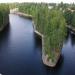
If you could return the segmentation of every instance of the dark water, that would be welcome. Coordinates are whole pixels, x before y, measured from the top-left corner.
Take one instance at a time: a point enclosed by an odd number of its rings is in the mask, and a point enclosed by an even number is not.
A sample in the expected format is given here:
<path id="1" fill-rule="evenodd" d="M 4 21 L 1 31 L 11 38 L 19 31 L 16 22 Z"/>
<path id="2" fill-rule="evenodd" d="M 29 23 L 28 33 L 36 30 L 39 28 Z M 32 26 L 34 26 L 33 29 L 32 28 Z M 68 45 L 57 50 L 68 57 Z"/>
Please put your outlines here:
<path id="1" fill-rule="evenodd" d="M 33 28 L 32 25 L 32 21 L 27 19 L 25 19 L 16 15 L 12 15 L 11 13 L 10 18 L 10 25 L 7 26 L 4 31 L 0 33 L 0 73 L 2 73 L 4 75 L 75 75 L 75 35 L 74 35 L 70 33 L 69 32 L 64 43 L 62 50 L 62 56 L 60 60 L 59 61 L 58 65 L 53 69 L 48 67 L 44 65 L 43 66 L 41 55 L 41 40 L 39 39 L 36 40 L 34 36 Z"/>

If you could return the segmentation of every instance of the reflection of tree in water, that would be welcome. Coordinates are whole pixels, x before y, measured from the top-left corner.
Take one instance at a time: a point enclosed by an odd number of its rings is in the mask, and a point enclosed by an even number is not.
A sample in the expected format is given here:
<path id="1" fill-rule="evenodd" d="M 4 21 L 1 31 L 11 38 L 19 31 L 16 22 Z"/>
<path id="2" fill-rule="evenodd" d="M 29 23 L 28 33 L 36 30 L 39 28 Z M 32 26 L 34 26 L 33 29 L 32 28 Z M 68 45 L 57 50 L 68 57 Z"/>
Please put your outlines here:
<path id="1" fill-rule="evenodd" d="M 10 25 L 7 25 L 5 28 L 2 32 L 0 32 L 0 49 L 3 44 L 5 45 L 5 44 L 8 45 L 9 37 L 10 36 Z M 7 42 L 5 43 L 5 42 Z M 6 41 L 5 41 L 6 40 Z"/>
<path id="2" fill-rule="evenodd" d="M 72 31 L 68 29 L 67 32 L 66 39 L 65 37 L 65 42 L 63 43 L 67 43 L 70 38 L 71 42 L 72 46 L 74 46 L 75 44 L 75 35 Z"/>
<path id="3" fill-rule="evenodd" d="M 68 29 L 67 31 L 66 40 L 65 38 L 65 43 L 69 42 L 68 41 L 68 39 L 71 39 L 71 45 L 74 46 L 75 44 L 75 33 Z"/>
<path id="4" fill-rule="evenodd" d="M 64 43 L 66 44 L 68 41 L 70 31 L 67 29 L 67 32 Z"/>
<path id="5" fill-rule="evenodd" d="M 71 33 L 70 32 L 71 42 L 72 46 L 74 46 L 75 44 L 75 34 Z"/>
<path id="6" fill-rule="evenodd" d="M 4 30 L 0 32 L 0 38 L 2 38 L 2 39 L 7 37 L 9 34 L 10 29 L 10 25 L 8 24 L 4 29 Z"/>
<path id="7" fill-rule="evenodd" d="M 35 33 L 34 34 L 35 44 L 35 48 L 39 47 L 42 48 L 42 37 L 40 36 Z"/>

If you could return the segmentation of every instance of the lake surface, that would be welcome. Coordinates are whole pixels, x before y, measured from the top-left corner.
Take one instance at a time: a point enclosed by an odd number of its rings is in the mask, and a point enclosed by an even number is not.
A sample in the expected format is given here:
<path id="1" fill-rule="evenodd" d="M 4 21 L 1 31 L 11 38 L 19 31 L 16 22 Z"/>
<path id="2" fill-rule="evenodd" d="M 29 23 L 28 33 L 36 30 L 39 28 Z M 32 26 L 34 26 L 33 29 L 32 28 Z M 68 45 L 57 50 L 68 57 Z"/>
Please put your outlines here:
<path id="1" fill-rule="evenodd" d="M 69 32 L 68 33 L 68 34 L 64 43 L 62 50 L 62 56 L 59 61 L 59 62 L 55 68 L 53 69 L 48 67 L 43 64 L 41 54 L 41 40 L 39 38 L 35 38 L 32 24 L 32 21 L 24 18 L 17 15 L 10 14 L 9 16 L 10 18 L 10 25 L 8 25 L 5 29 L 5 30 L 0 33 L 0 73 L 4 75 L 75 75 L 75 35 Z"/>

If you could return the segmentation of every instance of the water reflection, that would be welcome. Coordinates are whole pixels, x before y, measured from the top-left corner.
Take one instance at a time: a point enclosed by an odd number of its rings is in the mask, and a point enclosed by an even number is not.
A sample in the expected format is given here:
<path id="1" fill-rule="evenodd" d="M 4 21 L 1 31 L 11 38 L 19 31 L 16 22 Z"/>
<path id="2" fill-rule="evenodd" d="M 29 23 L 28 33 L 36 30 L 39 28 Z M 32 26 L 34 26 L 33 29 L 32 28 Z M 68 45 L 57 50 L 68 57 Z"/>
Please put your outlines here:
<path id="1" fill-rule="evenodd" d="M 10 31 L 10 26 L 9 23 L 1 33 L 0 31 L 0 38 L 2 39 L 7 37 L 9 35 Z M 5 35 L 6 37 L 4 37 Z M 6 31 L 7 31 L 7 32 L 6 33 Z M 0 39 L 0 41 L 1 41 L 1 40 Z"/>
<path id="2" fill-rule="evenodd" d="M 75 34 L 70 33 L 71 37 L 71 42 L 72 46 L 75 46 Z"/>
<path id="3" fill-rule="evenodd" d="M 1 33 L 0 31 L 0 51 L 3 46 L 8 46 L 8 43 L 10 39 L 10 26 L 9 23 Z"/>
<path id="4" fill-rule="evenodd" d="M 65 44 L 69 41 L 71 41 L 71 45 L 74 46 L 75 46 L 75 35 L 73 31 L 72 33 L 72 31 L 68 29 L 67 32 L 67 34 L 65 40 Z"/>
<path id="5" fill-rule="evenodd" d="M 36 49 L 38 47 L 42 48 L 42 37 L 38 35 L 35 33 L 34 33 L 35 45 Z"/>

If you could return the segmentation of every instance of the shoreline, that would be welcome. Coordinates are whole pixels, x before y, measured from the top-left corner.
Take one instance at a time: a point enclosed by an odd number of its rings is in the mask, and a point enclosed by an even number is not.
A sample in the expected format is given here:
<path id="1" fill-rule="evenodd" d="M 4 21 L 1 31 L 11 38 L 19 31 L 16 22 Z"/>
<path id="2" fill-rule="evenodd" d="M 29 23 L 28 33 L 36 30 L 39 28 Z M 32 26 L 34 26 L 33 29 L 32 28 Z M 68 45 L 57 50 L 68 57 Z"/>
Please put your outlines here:
<path id="1" fill-rule="evenodd" d="M 24 17 L 28 19 L 32 19 L 33 18 L 32 15 L 30 15 L 20 12 L 12 12 L 9 14 L 14 14 Z"/>

